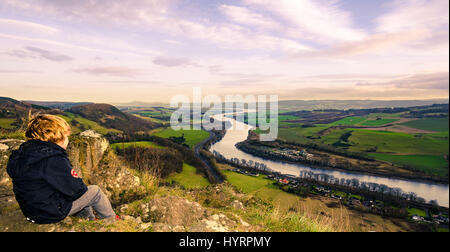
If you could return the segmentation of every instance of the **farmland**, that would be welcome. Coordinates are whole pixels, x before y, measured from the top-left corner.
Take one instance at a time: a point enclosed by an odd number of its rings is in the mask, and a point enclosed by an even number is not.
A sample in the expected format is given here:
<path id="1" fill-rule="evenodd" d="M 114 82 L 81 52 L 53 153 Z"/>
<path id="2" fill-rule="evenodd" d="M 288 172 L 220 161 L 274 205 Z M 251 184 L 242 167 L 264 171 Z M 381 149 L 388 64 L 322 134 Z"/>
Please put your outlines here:
<path id="1" fill-rule="evenodd" d="M 449 119 L 447 118 L 427 118 L 425 119 L 420 119 L 408 122 L 401 124 L 403 125 L 414 128 L 438 132 L 448 132 L 449 130 Z"/>
<path id="2" fill-rule="evenodd" d="M 192 148 L 193 147 L 197 144 L 206 139 L 209 137 L 209 133 L 207 131 L 201 130 L 174 130 L 171 128 L 163 128 L 156 130 L 153 134 L 156 136 L 164 138 L 177 137 L 184 137 L 185 139 L 184 143 L 190 147 Z"/>
<path id="3" fill-rule="evenodd" d="M 279 143 L 292 143 L 307 147 L 328 151 L 346 156 L 367 158 L 389 163 L 400 168 L 443 178 L 448 178 L 449 129 L 448 105 L 434 105 L 421 107 L 404 108 L 355 110 L 343 111 L 339 110 L 325 111 L 299 111 L 280 113 L 278 139 Z M 255 133 L 260 134 L 260 130 L 256 128 Z"/>

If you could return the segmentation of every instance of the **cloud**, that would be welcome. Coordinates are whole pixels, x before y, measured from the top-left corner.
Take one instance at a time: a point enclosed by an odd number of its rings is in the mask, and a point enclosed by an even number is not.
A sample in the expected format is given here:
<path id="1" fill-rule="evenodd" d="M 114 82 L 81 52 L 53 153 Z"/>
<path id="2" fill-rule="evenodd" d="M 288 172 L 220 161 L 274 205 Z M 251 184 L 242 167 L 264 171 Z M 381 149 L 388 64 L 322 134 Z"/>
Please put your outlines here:
<path id="1" fill-rule="evenodd" d="M 24 28 L 28 30 L 43 32 L 48 33 L 55 33 L 59 31 L 58 29 L 49 26 L 31 22 L 18 20 L 0 18 L 0 25 L 4 25 L 17 28 Z"/>
<path id="2" fill-rule="evenodd" d="M 375 21 L 377 25 L 377 32 L 391 33 L 419 29 L 426 29 L 430 30 L 441 29 L 443 28 L 448 30 L 449 14 L 449 1 L 445 0 L 396 0 L 387 4 L 386 7 L 392 9 L 387 13 L 377 18 Z"/>
<path id="3" fill-rule="evenodd" d="M 391 79 L 394 77 L 398 77 L 398 75 L 391 75 L 371 74 L 366 74 L 360 73 L 362 74 L 358 74 L 354 73 L 356 74 L 332 74 L 314 75 L 302 77 L 305 79 L 323 79 L 327 80 L 346 79 L 387 79 L 385 78 Z"/>
<path id="4" fill-rule="evenodd" d="M 416 30 L 412 31 L 386 34 L 376 34 L 368 37 L 361 41 L 341 43 L 335 45 L 327 48 L 306 52 L 301 52 L 290 56 L 293 58 L 316 57 L 328 58 L 337 57 L 351 57 L 360 55 L 380 53 L 392 48 L 403 45 L 412 41 L 423 38 L 423 36 L 428 32 L 424 30 Z"/>
<path id="5" fill-rule="evenodd" d="M 251 85 L 258 84 L 262 82 L 263 82 L 263 80 L 257 79 L 241 79 L 237 80 L 227 81 L 222 81 L 220 84 L 223 86 L 232 86 L 237 87 L 235 86 Z"/>
<path id="6" fill-rule="evenodd" d="M 189 60 L 190 59 L 184 58 L 177 58 L 161 57 L 157 57 L 153 59 L 153 63 L 157 65 L 168 67 L 188 66 L 193 66 L 197 65 Z"/>
<path id="7" fill-rule="evenodd" d="M 41 71 L 27 70 L 0 70 L 0 73 L 14 73 L 12 74 L 21 73 L 42 73 Z"/>
<path id="8" fill-rule="evenodd" d="M 176 13 L 178 0 L 130 0 L 125 2 L 120 0 L 110 0 L 88 1 L 84 0 L 74 1 L 63 1 L 41 0 L 37 6 L 33 0 L 6 0 L 6 3 L 13 7 L 31 11 L 43 15 L 53 16 L 66 21 L 88 24 L 98 27 L 103 25 L 109 28 L 115 25 L 119 26 L 130 25 L 138 27 L 143 31 L 160 32 L 172 37 L 180 37 L 186 39 L 202 40 L 214 44 L 220 48 L 236 50 L 256 50 L 292 52 L 297 52 L 310 49 L 310 47 L 291 39 L 283 38 L 275 35 L 258 33 L 251 27 L 244 27 L 240 25 L 223 22 L 216 22 L 206 19 L 195 19 L 195 22 Z M 257 22 L 254 17 L 248 22 Z"/>
<path id="9" fill-rule="evenodd" d="M 241 24 L 250 25 L 254 27 L 273 30 L 276 29 L 278 30 L 282 28 L 280 24 L 274 20 L 258 13 L 254 12 L 247 8 L 238 6 L 226 5 L 220 5 L 219 8 L 220 11 L 233 21 Z"/>
<path id="10" fill-rule="evenodd" d="M 75 72 L 79 73 L 83 73 L 93 75 L 107 75 L 119 77 L 133 77 L 141 74 L 141 70 L 125 67 L 89 67 L 87 68 L 82 68 L 74 70 Z"/>
<path id="11" fill-rule="evenodd" d="M 84 46 L 79 44 L 63 42 L 55 40 L 50 39 L 46 39 L 31 37 L 27 37 L 8 34 L 0 33 L 0 38 L 4 38 L 13 40 L 24 41 L 55 46 L 84 51 L 99 53 L 117 55 L 117 54 L 146 56 L 147 55 L 157 55 L 158 53 L 154 51 L 150 50 L 138 50 L 134 47 L 126 46 L 119 49 L 115 48 L 108 49 L 104 48 L 101 49 L 92 47 Z M 86 41 L 93 39 L 92 37 L 81 37 Z M 110 38 L 107 42 L 102 41 L 104 47 L 106 42 L 110 43 L 111 42 Z"/>
<path id="12" fill-rule="evenodd" d="M 437 89 L 438 90 L 449 90 L 449 72 L 442 72 L 440 73 L 420 74 L 407 77 L 386 82 L 370 83 L 357 83 L 356 86 L 367 87 L 393 87 L 403 89 L 414 89 L 433 90 Z"/>
<path id="13" fill-rule="evenodd" d="M 286 0 L 280 0 L 276 1 L 268 0 L 244 0 L 246 4 L 253 7 L 258 8 L 277 16 L 289 27 L 290 35 L 299 38 L 310 40 L 321 43 L 326 44 L 342 41 L 358 41 L 362 40 L 366 37 L 366 33 L 361 30 L 354 28 L 352 17 L 350 13 L 343 10 L 339 7 L 339 1 Z"/>
<path id="14" fill-rule="evenodd" d="M 62 61 L 69 61 L 73 60 L 73 58 L 69 56 L 61 54 L 46 50 L 35 47 L 33 47 L 29 46 L 24 48 L 31 52 L 32 52 L 39 56 L 38 57 L 53 61 L 61 62 Z"/>
<path id="15" fill-rule="evenodd" d="M 12 50 L 5 53 L 6 54 L 10 56 L 16 57 L 24 59 L 26 58 L 37 59 L 44 59 L 57 62 L 71 61 L 74 60 L 72 57 L 62 54 L 42 49 L 35 47 L 27 46 L 29 47 L 24 47 L 25 50 Z"/>
<path id="16" fill-rule="evenodd" d="M 153 18 L 158 15 L 165 14 L 175 0 L 129 0 L 125 2 L 122 0 L 100 0 L 92 1 L 88 0 L 68 1 L 40 0 L 38 4 L 33 0 L 5 0 L 6 3 L 13 7 L 31 11 L 35 13 L 39 13 L 43 15 L 56 15 L 68 21 L 93 22 L 97 24 L 100 22 L 111 22 L 119 24 L 124 23 L 128 23 L 137 24 L 145 22 L 146 19 Z"/>
<path id="17" fill-rule="evenodd" d="M 399 100 L 422 99 L 448 99 L 448 92 L 442 92 L 442 90 L 432 89 L 425 90 L 415 89 L 384 88 L 368 87 L 349 87 L 343 86 L 341 87 L 337 87 L 319 88 L 309 87 L 293 89 L 279 89 L 278 94 L 280 100 L 295 100 L 299 99 L 306 100 L 347 100 L 351 99 L 360 100 L 364 100 L 368 99 L 372 100 Z"/>

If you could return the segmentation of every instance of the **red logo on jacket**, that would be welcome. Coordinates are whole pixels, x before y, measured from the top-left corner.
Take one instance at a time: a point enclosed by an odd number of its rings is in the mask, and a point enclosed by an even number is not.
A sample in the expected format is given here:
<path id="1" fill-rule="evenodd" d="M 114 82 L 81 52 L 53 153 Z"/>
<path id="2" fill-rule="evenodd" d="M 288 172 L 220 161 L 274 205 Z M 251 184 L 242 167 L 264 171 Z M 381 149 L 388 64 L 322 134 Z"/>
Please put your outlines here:
<path id="1" fill-rule="evenodd" d="M 79 178 L 79 176 L 77 172 L 73 169 L 71 171 L 71 175 L 75 178 Z"/>

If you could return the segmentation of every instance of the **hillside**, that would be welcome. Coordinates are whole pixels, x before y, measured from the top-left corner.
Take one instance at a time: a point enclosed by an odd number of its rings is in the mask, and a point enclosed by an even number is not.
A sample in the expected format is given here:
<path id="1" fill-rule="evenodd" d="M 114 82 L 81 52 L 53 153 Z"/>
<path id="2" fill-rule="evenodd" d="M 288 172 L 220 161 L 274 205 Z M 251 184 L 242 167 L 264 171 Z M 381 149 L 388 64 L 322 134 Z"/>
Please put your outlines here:
<path id="1" fill-rule="evenodd" d="M 309 100 L 289 100 L 279 101 L 278 106 L 280 110 L 288 111 L 309 110 L 335 109 L 339 110 L 356 109 L 365 109 L 385 107 L 386 108 L 395 107 L 397 108 L 402 107 L 425 106 L 440 103 L 447 103 L 448 105 L 449 99 L 433 99 L 431 100 L 393 100 L 389 101 L 383 100 Z"/>
<path id="2" fill-rule="evenodd" d="M 137 117 L 130 114 L 125 113 L 113 106 L 108 104 L 84 104 L 86 105 L 75 106 L 67 111 L 80 115 L 85 118 L 95 122 L 107 128 L 111 128 L 119 130 L 124 132 L 128 132 L 147 131 L 159 127 L 159 124 L 142 119 Z"/>
<path id="3" fill-rule="evenodd" d="M 19 128 L 24 125 L 25 118 L 27 118 L 30 111 L 31 113 L 35 113 L 39 112 L 44 113 L 56 114 L 61 113 L 56 110 L 42 106 L 28 103 L 16 100 L 11 98 L 5 97 L 0 97 L 0 129 L 7 130 L 14 130 Z"/>
<path id="4" fill-rule="evenodd" d="M 42 106 L 50 108 L 58 109 L 62 110 L 66 110 L 71 108 L 75 106 L 85 105 L 88 104 L 92 104 L 88 102 L 61 102 L 41 101 L 37 101 L 25 100 L 27 101 L 22 101 L 24 102 L 35 105 Z"/>
<path id="5" fill-rule="evenodd" d="M 74 168 L 87 184 L 95 184 L 100 186 L 110 199 L 116 212 L 121 216 L 121 220 L 111 225 L 98 221 L 88 221 L 73 217 L 66 218 L 62 223 L 47 225 L 38 225 L 27 222 L 21 212 L 12 192 L 12 184 L 6 172 L 6 164 L 11 151 L 17 148 L 23 141 L 14 139 L 0 140 L 0 231 L 39 231 L 43 232 L 86 231 L 155 231 L 159 232 L 176 231 L 207 232 L 228 231 L 335 231 L 332 227 L 295 212 L 284 215 L 271 203 L 253 195 L 244 194 L 240 190 L 228 183 L 217 185 L 210 185 L 206 184 L 200 188 L 185 189 L 181 187 L 168 184 L 163 186 L 158 179 L 147 173 L 136 171 L 116 155 L 105 138 L 93 131 L 86 131 L 72 138 L 68 150 L 69 157 Z"/>

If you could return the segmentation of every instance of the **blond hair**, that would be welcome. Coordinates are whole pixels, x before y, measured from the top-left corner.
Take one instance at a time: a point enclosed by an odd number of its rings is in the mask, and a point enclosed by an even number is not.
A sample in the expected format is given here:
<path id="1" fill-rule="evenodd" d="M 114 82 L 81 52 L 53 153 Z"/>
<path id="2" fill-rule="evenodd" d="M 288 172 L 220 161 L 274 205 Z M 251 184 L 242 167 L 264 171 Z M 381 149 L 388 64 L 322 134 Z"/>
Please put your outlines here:
<path id="1" fill-rule="evenodd" d="M 31 118 L 28 124 L 27 129 L 25 133 L 27 140 L 38 140 L 56 143 L 63 141 L 66 135 L 70 135 L 71 131 L 69 124 L 62 118 L 54 115 L 46 114 L 37 114 Z"/>

